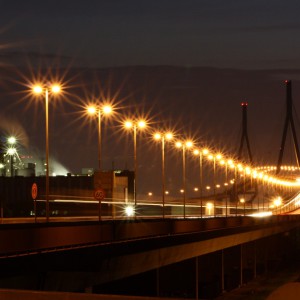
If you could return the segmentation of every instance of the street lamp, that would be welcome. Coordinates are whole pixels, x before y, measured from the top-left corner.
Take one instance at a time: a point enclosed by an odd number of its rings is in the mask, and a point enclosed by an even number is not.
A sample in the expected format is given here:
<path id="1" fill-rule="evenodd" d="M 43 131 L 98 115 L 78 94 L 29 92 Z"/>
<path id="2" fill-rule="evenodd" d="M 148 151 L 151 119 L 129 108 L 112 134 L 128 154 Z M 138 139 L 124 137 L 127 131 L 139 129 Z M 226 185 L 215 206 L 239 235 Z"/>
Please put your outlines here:
<path id="1" fill-rule="evenodd" d="M 173 134 L 170 132 L 166 132 L 168 133 L 155 133 L 154 135 L 154 139 L 157 140 L 161 140 L 162 158 L 162 164 L 161 162 L 162 168 L 162 195 L 163 213 L 163 219 L 165 216 L 165 140 L 170 140 L 173 138 Z"/>
<path id="2" fill-rule="evenodd" d="M 216 160 L 220 160 L 222 159 L 222 155 L 221 154 L 218 154 L 214 155 L 210 155 L 207 157 L 211 160 L 213 160 L 213 188 L 214 206 L 214 217 L 216 217 Z"/>
<path id="3" fill-rule="evenodd" d="M 93 115 L 97 115 L 98 121 L 98 168 L 100 172 L 101 170 L 101 166 L 102 146 L 102 138 L 101 127 L 102 115 L 108 115 L 112 113 L 112 106 L 108 105 L 105 105 L 101 106 L 91 106 L 87 107 L 87 110 L 88 114 Z"/>
<path id="4" fill-rule="evenodd" d="M 45 126 L 46 146 L 46 220 L 49 221 L 49 125 L 48 114 L 49 116 L 48 109 L 49 97 L 49 93 L 55 94 L 59 94 L 61 91 L 61 87 L 57 84 L 48 84 L 43 86 L 41 85 L 37 85 L 33 86 L 32 90 L 34 94 L 39 95 L 39 94 L 43 94 L 45 98 Z"/>
<path id="5" fill-rule="evenodd" d="M 137 203 L 137 129 L 143 130 L 147 125 L 145 120 L 138 120 L 134 121 L 128 120 L 124 122 L 124 127 L 129 130 L 133 130 L 134 156 L 134 204 L 136 207 Z"/>
<path id="6" fill-rule="evenodd" d="M 178 148 L 182 149 L 182 163 L 183 169 L 182 167 L 183 172 L 182 176 L 183 182 L 183 196 L 184 204 L 183 215 L 185 219 L 186 211 L 186 149 L 188 149 L 192 147 L 193 146 L 193 142 L 189 140 L 185 142 L 179 142 L 181 141 L 176 142 L 175 146 Z"/>
<path id="7" fill-rule="evenodd" d="M 195 149 L 193 153 L 196 155 L 199 155 L 199 165 L 200 183 L 200 197 L 201 215 L 201 219 L 203 216 L 203 212 L 202 210 L 203 204 L 202 200 L 203 202 L 203 155 L 207 155 L 209 152 L 209 150 L 207 149 L 202 149 L 204 150 L 199 149 Z"/>

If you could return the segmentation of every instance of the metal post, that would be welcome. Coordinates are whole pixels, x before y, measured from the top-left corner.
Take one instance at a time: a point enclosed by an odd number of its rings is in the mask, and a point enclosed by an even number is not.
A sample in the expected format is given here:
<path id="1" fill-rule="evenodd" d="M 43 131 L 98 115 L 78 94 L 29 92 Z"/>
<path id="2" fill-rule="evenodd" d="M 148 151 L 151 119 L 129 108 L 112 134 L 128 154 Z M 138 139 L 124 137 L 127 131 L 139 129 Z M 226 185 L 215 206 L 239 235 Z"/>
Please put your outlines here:
<path id="1" fill-rule="evenodd" d="M 199 159 L 200 175 L 200 197 L 201 213 L 201 219 L 203 216 L 203 198 L 202 200 L 203 196 L 203 157 L 202 150 L 200 150 Z"/>
<path id="2" fill-rule="evenodd" d="M 102 151 L 101 146 L 102 148 L 101 137 L 101 112 L 99 107 L 98 110 L 98 168 L 100 172 L 101 170 L 101 161 Z"/>
<path id="3" fill-rule="evenodd" d="M 225 217 L 229 216 L 228 215 L 228 165 L 226 162 L 225 177 L 225 181 L 227 185 L 226 184 L 225 192 L 226 196 L 225 201 Z"/>
<path id="4" fill-rule="evenodd" d="M 162 169 L 162 194 L 163 214 L 163 218 L 165 218 L 165 140 L 163 135 L 162 137 Z"/>
<path id="5" fill-rule="evenodd" d="M 237 184 L 237 169 L 235 165 L 235 187 L 234 185 L 235 190 L 236 204 L 236 211 L 235 216 L 237 216 L 237 210 L 238 202 L 239 198 L 238 200 L 237 186 L 238 182 Z"/>
<path id="6" fill-rule="evenodd" d="M 49 100 L 48 89 L 47 87 L 45 90 L 45 121 L 46 139 L 46 220 L 48 223 L 49 219 L 49 134 L 48 115 L 48 104 Z"/>
<path id="7" fill-rule="evenodd" d="M 186 213 L 186 160 L 185 149 L 185 145 L 183 145 L 182 148 L 183 164 L 183 192 L 184 200 L 183 198 L 184 202 L 184 209 L 183 214 L 185 219 Z"/>
<path id="8" fill-rule="evenodd" d="M 244 169 L 243 180 L 243 190 L 244 196 L 243 194 L 244 198 L 244 206 L 243 204 L 244 215 L 245 217 L 245 211 L 246 213 L 245 209 L 246 201 L 246 196 L 245 198 L 246 194 L 246 174 Z"/>
<path id="9" fill-rule="evenodd" d="M 137 194 L 136 196 L 137 190 L 137 148 L 137 140 L 136 136 L 137 134 L 137 128 L 136 124 L 134 124 L 133 129 L 134 147 L 134 204 L 136 209 L 137 201 Z"/>
<path id="10" fill-rule="evenodd" d="M 213 191 L 214 201 L 213 199 L 214 205 L 214 217 L 216 217 L 216 177 L 215 179 L 216 175 L 216 158 L 214 155 L 213 162 Z"/>

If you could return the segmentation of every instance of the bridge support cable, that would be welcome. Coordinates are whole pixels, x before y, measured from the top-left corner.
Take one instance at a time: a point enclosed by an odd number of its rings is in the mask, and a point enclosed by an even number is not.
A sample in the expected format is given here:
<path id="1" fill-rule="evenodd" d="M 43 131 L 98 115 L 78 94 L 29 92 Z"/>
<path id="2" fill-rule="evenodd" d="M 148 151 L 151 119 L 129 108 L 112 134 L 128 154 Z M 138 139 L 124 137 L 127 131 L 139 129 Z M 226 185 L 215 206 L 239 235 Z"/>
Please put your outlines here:
<path id="1" fill-rule="evenodd" d="M 300 167 L 300 154 L 299 149 L 296 132 L 293 117 L 293 113 L 292 92 L 292 83 L 289 79 L 285 81 L 286 87 L 286 116 L 284 126 L 279 155 L 276 172 L 277 175 L 279 173 L 281 168 L 284 151 L 286 141 L 287 133 L 290 124 L 290 126 L 294 144 L 294 148 L 297 162 L 297 166 Z"/>

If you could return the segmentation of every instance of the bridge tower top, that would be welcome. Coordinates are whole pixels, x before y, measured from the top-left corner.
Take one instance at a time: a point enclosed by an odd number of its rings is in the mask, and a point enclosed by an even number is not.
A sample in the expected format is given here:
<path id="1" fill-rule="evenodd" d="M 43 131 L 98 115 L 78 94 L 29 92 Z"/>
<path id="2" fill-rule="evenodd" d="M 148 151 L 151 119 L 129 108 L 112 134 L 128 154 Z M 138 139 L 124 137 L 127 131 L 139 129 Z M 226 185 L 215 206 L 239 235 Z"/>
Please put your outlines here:
<path id="1" fill-rule="evenodd" d="M 298 167 L 300 167 L 300 155 L 297 138 L 294 122 L 293 117 L 293 112 L 292 91 L 292 84 L 291 80 L 285 80 L 286 88 L 286 115 L 283 132 L 279 155 L 276 172 L 277 175 L 279 173 L 281 168 L 284 151 L 284 150 L 288 129 L 290 126 L 293 139 L 295 154 L 297 162 Z"/>
<path id="2" fill-rule="evenodd" d="M 242 134 L 240 142 L 240 145 L 238 153 L 238 159 L 242 159 L 242 155 L 244 143 L 246 141 L 248 156 L 250 163 L 253 164 L 252 152 L 251 152 L 249 140 L 248 135 L 247 115 L 247 112 L 248 102 L 243 102 L 241 103 L 242 111 Z"/>

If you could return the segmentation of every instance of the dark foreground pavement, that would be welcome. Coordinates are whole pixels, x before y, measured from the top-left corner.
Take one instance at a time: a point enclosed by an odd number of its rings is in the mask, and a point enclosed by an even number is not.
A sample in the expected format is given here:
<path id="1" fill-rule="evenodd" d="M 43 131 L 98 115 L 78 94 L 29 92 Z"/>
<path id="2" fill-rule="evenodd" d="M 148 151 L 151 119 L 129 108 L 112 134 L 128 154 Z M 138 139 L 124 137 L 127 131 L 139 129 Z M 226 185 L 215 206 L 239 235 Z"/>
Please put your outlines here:
<path id="1" fill-rule="evenodd" d="M 257 277 L 256 279 L 246 284 L 241 287 L 225 293 L 214 300 L 241 300 L 239 299 L 248 300 L 275 300 L 275 291 L 281 287 L 283 293 L 287 295 L 282 299 L 289 300 L 293 300 L 288 297 L 289 289 L 296 287 L 287 285 L 284 290 L 282 289 L 285 284 L 293 282 L 297 282 L 300 286 L 300 268 L 299 263 L 284 270 L 270 273 Z M 300 299 L 299 293 L 298 298 L 296 299 Z"/>

